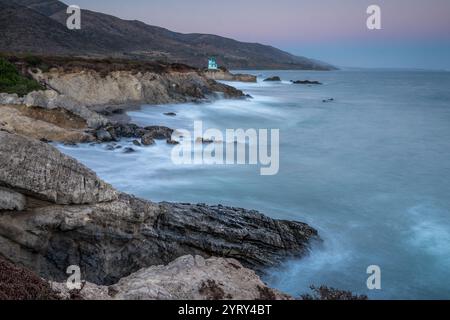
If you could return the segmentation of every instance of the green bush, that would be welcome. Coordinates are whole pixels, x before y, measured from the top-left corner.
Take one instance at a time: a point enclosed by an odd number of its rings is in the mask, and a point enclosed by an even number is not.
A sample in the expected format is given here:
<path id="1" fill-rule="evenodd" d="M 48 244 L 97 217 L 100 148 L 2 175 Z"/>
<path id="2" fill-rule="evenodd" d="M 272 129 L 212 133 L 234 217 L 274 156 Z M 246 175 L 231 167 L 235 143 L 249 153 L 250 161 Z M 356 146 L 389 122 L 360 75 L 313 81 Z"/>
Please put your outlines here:
<path id="1" fill-rule="evenodd" d="M 17 93 L 19 96 L 23 96 L 32 91 L 37 90 L 43 90 L 42 86 L 36 81 L 20 75 L 16 67 L 12 64 L 3 58 L 0 58 L 0 92 L 9 93 Z"/>

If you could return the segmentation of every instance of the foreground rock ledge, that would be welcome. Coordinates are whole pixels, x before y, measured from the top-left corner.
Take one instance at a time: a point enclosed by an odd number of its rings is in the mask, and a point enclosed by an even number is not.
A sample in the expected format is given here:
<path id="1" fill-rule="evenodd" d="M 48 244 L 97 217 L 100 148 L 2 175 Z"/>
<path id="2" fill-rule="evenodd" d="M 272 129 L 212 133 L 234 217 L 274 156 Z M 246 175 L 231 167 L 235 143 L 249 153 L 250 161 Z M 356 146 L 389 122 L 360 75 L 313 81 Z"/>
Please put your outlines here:
<path id="1" fill-rule="evenodd" d="M 154 203 L 136 198 L 116 191 L 96 177 L 94 173 L 73 159 L 62 154 L 56 149 L 44 143 L 8 133 L 0 132 L 2 164 L 7 164 L 1 169 L 0 183 L 3 187 L 26 196 L 26 208 L 21 211 L 10 211 L 0 210 L 0 255 L 15 263 L 25 266 L 47 279 L 64 282 L 67 278 L 66 268 L 71 265 L 80 265 L 85 280 L 100 285 L 110 285 L 140 269 L 155 265 L 167 264 L 183 255 L 199 255 L 207 258 L 213 256 L 235 258 L 245 266 L 261 272 L 264 267 L 278 265 L 284 258 L 303 255 L 308 252 L 310 240 L 317 239 L 317 231 L 305 224 L 297 222 L 274 220 L 255 211 L 220 206 L 162 203 Z M 89 199 L 89 203 L 79 203 L 78 199 Z"/>
<path id="2" fill-rule="evenodd" d="M 100 286 L 86 282 L 77 295 L 86 300 L 284 300 L 291 299 L 291 297 L 276 290 L 267 287 L 253 271 L 245 268 L 235 259 L 214 258 L 205 259 L 200 256 L 187 255 L 179 258 L 167 265 L 154 266 L 140 270 L 122 279 L 116 284 L 109 286 Z M 67 288 L 65 283 L 52 283 L 53 289 L 59 292 L 62 299 L 70 299 L 71 295 Z"/>

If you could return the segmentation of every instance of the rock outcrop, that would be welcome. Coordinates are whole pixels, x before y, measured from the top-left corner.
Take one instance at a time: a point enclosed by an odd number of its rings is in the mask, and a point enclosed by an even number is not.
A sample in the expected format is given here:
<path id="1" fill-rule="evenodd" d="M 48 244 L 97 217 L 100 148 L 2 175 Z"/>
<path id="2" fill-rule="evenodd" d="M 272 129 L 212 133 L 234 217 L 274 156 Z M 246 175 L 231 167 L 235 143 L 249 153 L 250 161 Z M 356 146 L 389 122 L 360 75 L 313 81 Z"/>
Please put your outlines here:
<path id="1" fill-rule="evenodd" d="M 61 66 L 60 68 L 53 68 L 48 72 L 43 73 L 39 70 L 31 74 L 36 80 L 47 85 L 62 95 L 87 106 L 115 104 L 161 104 L 193 101 L 213 96 L 217 92 L 223 93 L 226 98 L 238 98 L 243 96 L 242 92 L 229 86 L 224 85 L 208 79 L 194 70 L 182 71 L 174 71 L 158 73 L 154 72 L 118 71 L 112 71 L 104 74 L 92 69 L 66 70 Z"/>
<path id="2" fill-rule="evenodd" d="M 46 90 L 44 91 L 35 91 L 28 93 L 25 97 L 20 97 L 16 94 L 12 94 L 0 93 L 0 105 L 25 105 L 29 107 L 39 107 L 50 110 L 57 109 L 64 109 L 84 119 L 89 127 L 94 128 L 108 124 L 108 119 L 95 112 L 90 110 L 85 106 L 79 102 L 67 96 L 59 94 L 59 93 L 53 90 Z"/>
<path id="3" fill-rule="evenodd" d="M 81 102 L 73 98 L 69 95 L 60 94 L 54 90 L 46 90 L 44 91 L 35 91 L 28 94 L 24 99 L 24 104 L 29 107 L 35 106 L 50 109 L 61 108 L 70 112 L 84 119 L 87 123 L 89 127 L 94 128 L 107 124 L 108 120 L 100 114 L 90 110 Z"/>
<path id="4" fill-rule="evenodd" d="M 267 266 L 275 266 L 287 257 L 302 256 L 308 252 L 310 241 L 318 238 L 316 230 L 300 222 L 274 220 L 255 211 L 229 207 L 185 204 L 155 203 L 117 192 L 96 177 L 94 173 L 73 159 L 64 155 L 48 144 L 0 131 L 0 161 L 3 167 L 0 173 L 0 184 L 4 187 L 27 197 L 27 208 L 22 211 L 0 211 L 0 256 L 29 268 L 45 278 L 60 281 L 67 279 L 65 271 L 69 265 L 79 265 L 87 281 L 101 285 L 111 285 L 134 272 L 150 266 L 166 264 L 184 255 L 199 255 L 207 258 L 213 256 L 235 258 L 245 266 L 260 271 Z"/>
<path id="5" fill-rule="evenodd" d="M 202 73 L 208 78 L 213 80 L 224 81 L 249 82 L 254 83 L 258 82 L 257 81 L 257 77 L 252 75 L 246 74 L 233 74 L 227 70 L 219 69 L 217 70 L 207 70 Z"/>
<path id="6" fill-rule="evenodd" d="M 95 140 L 94 136 L 85 130 L 87 127 L 87 122 L 83 119 L 63 109 L 58 108 L 50 110 L 38 107 L 27 107 L 23 105 L 4 105 L 0 107 L 0 130 L 6 131 L 11 133 L 15 133 L 36 139 L 46 141 L 53 141 L 67 143 L 90 142 Z"/>
<path id="7" fill-rule="evenodd" d="M 154 266 L 140 270 L 122 279 L 116 284 L 109 286 L 100 286 L 87 282 L 78 293 L 83 299 L 90 300 L 207 300 L 287 300 L 291 297 L 266 286 L 253 271 L 245 268 L 235 259 L 214 258 L 205 259 L 200 256 L 187 255 L 181 257 L 166 265 Z M 63 298 L 70 298 L 70 294 L 64 283 L 53 283 L 52 287 L 59 292 Z"/>
<path id="8" fill-rule="evenodd" d="M 0 162 L 2 166 L 0 173 L 0 184 L 7 187 L 38 199 L 58 204 L 89 204 L 114 200 L 118 197 L 116 191 L 110 186 L 99 179 L 96 174 L 73 159 L 61 153 L 53 147 L 47 144 L 38 142 L 34 140 L 0 131 Z"/>

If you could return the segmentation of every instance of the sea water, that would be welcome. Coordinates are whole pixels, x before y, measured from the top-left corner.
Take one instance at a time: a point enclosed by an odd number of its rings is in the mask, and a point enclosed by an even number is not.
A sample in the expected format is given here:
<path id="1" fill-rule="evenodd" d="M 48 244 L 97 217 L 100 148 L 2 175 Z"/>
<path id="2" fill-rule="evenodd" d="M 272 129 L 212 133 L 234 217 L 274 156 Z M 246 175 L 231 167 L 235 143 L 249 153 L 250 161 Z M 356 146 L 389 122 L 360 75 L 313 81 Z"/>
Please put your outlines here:
<path id="1" fill-rule="evenodd" d="M 204 128 L 233 129 L 280 129 L 280 167 L 277 176 L 261 176 L 258 166 L 244 165 L 173 165 L 170 155 L 173 147 L 162 141 L 151 147 L 133 147 L 137 152 L 126 154 L 119 149 L 110 152 L 102 145 L 58 146 L 62 151 L 78 159 L 97 172 L 99 176 L 120 190 L 155 201 L 169 201 L 231 205 L 258 210 L 274 218 L 304 221 L 317 228 L 324 243 L 315 244 L 310 255 L 303 259 L 286 261 L 283 265 L 268 271 L 263 280 L 272 286 L 294 295 L 307 292 L 310 285 L 326 285 L 382 299 L 413 299 L 450 298 L 450 72 L 374 70 L 346 70 L 329 72 L 281 71 L 252 71 L 258 78 L 258 83 L 229 83 L 254 97 L 246 100 L 217 100 L 210 103 L 194 103 L 158 106 L 142 106 L 142 110 L 129 112 L 132 121 L 140 125 L 164 125 L 176 129 L 192 129 L 194 120 L 202 120 Z M 381 290 L 368 290 L 366 267 L 377 264 L 381 270 Z M 294 85 L 289 80 L 319 80 L 323 85 Z M 277 75 L 283 82 L 263 82 L 264 78 Z M 130 139 L 119 142 L 124 146 L 132 146 Z M 165 116 L 166 112 L 176 112 L 176 117 Z M 331 97 L 334 101 L 322 102 Z"/>

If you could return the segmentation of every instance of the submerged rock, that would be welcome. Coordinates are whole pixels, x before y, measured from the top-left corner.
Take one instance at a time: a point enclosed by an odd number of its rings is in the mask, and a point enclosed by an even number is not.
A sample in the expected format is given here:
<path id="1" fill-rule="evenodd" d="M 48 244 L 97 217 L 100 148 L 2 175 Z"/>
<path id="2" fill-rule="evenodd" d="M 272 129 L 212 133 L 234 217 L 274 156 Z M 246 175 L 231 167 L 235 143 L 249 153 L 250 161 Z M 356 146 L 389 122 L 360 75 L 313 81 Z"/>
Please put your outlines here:
<path id="1" fill-rule="evenodd" d="M 292 81 L 292 80 L 290 81 L 294 84 L 299 84 L 316 85 L 322 85 L 322 83 L 318 81 L 302 80 Z"/>
<path id="2" fill-rule="evenodd" d="M 174 112 L 166 112 L 168 113 L 164 113 L 164 115 L 169 116 L 174 116 L 178 115 Z"/>
<path id="3" fill-rule="evenodd" d="M 131 153 L 135 153 L 137 151 L 131 147 L 126 147 L 123 149 L 123 153 L 127 154 Z"/>
<path id="4" fill-rule="evenodd" d="M 275 77 L 270 77 L 265 79 L 264 81 L 267 82 L 277 82 L 281 81 L 281 78 L 278 76 L 273 76 Z"/>

